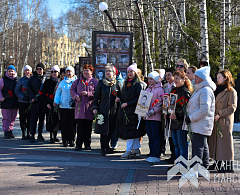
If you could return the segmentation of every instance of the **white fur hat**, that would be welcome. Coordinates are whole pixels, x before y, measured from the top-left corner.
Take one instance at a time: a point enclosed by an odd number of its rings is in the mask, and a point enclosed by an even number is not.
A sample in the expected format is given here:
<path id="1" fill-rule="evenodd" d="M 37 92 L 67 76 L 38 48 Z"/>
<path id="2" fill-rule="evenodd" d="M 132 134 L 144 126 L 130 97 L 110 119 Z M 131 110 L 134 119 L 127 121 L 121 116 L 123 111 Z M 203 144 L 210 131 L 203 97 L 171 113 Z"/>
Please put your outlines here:
<path id="1" fill-rule="evenodd" d="M 158 83 L 159 81 L 160 74 L 159 76 L 158 72 L 154 71 L 152 72 L 147 76 L 153 79 Z"/>
<path id="2" fill-rule="evenodd" d="M 195 72 L 195 76 L 196 75 L 203 79 L 204 80 L 208 79 L 209 77 L 210 79 L 210 67 L 206 66 L 204 67 L 203 67 L 199 69 Z"/>
<path id="3" fill-rule="evenodd" d="M 58 71 L 60 74 L 60 69 L 58 65 L 54 65 L 51 70 L 52 71 Z"/>
<path id="4" fill-rule="evenodd" d="M 75 76 L 75 71 L 73 67 L 72 66 L 68 66 L 66 69 L 66 72 L 68 70 L 72 71 L 72 72 Z"/>
<path id="5" fill-rule="evenodd" d="M 28 65 L 27 65 L 23 68 L 23 72 L 26 70 L 30 70 L 32 73 L 32 67 Z"/>

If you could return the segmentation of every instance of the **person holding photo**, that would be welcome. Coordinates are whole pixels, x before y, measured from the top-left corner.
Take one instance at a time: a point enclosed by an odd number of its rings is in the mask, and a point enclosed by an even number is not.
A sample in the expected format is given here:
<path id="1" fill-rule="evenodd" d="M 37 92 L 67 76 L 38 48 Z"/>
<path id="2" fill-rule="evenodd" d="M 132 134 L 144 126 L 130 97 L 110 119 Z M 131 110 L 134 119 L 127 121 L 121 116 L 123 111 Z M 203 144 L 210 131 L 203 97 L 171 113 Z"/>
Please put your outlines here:
<path id="1" fill-rule="evenodd" d="M 183 128 L 184 126 L 184 114 L 183 107 L 178 103 L 177 102 L 175 110 L 175 114 L 171 114 L 169 117 L 171 120 L 171 124 L 170 128 L 172 133 L 172 137 L 175 148 L 175 157 L 176 159 L 180 156 L 184 157 L 187 161 L 188 159 L 188 146 L 187 137 L 188 131 Z M 174 80 L 176 87 L 170 92 L 178 95 L 178 99 L 179 99 L 184 96 L 184 99 L 190 99 L 193 89 L 190 81 L 187 77 L 184 71 L 177 71 L 173 74 L 174 78 Z"/>
<path id="2" fill-rule="evenodd" d="M 138 72 L 137 68 L 137 64 L 133 63 L 135 64 L 130 65 L 127 70 L 127 76 L 124 82 L 122 91 L 120 99 L 122 103 L 121 108 L 118 113 L 117 122 L 116 132 L 117 136 L 123 139 L 127 140 L 127 145 L 125 153 L 120 157 L 124 159 L 130 158 L 128 157 L 131 155 L 141 156 L 140 147 L 140 142 L 139 137 L 141 137 L 145 135 L 145 125 L 143 120 L 141 120 L 141 122 L 137 130 L 138 122 L 138 117 L 142 117 L 135 114 L 135 110 L 141 90 L 145 89 L 142 83 L 142 81 L 137 72 Z"/>
<path id="3" fill-rule="evenodd" d="M 149 139 L 149 143 L 150 155 L 145 161 L 152 163 L 160 162 L 160 137 L 159 130 L 161 127 L 161 111 L 162 107 L 157 104 L 155 107 L 154 103 L 156 100 L 160 100 L 162 98 L 161 96 L 164 92 L 162 88 L 161 82 L 159 82 L 159 76 L 160 76 L 155 70 L 148 75 L 148 81 L 149 85 L 147 89 L 145 90 L 153 94 L 149 108 L 149 109 L 145 116 L 144 115 L 146 126 L 146 131 Z"/>

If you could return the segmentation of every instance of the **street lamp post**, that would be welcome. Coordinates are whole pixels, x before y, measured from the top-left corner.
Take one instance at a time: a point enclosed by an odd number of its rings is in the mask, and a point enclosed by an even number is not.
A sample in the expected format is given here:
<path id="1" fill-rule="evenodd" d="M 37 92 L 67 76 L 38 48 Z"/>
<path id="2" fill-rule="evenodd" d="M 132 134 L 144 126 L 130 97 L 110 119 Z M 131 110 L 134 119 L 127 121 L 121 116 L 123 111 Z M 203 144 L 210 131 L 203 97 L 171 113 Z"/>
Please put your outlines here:
<path id="1" fill-rule="evenodd" d="M 91 57 L 89 53 L 85 43 L 82 44 L 83 49 L 84 47 L 87 53 L 89 58 Z M 79 57 L 80 57 L 80 56 L 79 55 Z"/>
<path id="2" fill-rule="evenodd" d="M 108 7 L 107 3 L 103 2 L 102 1 L 99 5 L 99 9 L 105 13 L 109 19 L 115 31 L 117 32 L 117 30 L 116 26 L 113 21 L 111 17 L 108 12 Z"/>
<path id="3" fill-rule="evenodd" d="M 6 53 L 2 53 L 2 58 L 1 71 L 1 76 L 2 76 L 4 68 L 5 68 L 5 63 L 4 62 L 5 58 L 4 60 L 5 54 Z"/>
<path id="4" fill-rule="evenodd" d="M 141 25 L 142 32 L 143 44 L 143 68 L 142 72 L 145 77 L 146 62 L 145 57 L 145 34 L 143 20 L 141 12 L 139 7 L 138 0 L 132 0 L 135 2 L 138 12 Z"/>

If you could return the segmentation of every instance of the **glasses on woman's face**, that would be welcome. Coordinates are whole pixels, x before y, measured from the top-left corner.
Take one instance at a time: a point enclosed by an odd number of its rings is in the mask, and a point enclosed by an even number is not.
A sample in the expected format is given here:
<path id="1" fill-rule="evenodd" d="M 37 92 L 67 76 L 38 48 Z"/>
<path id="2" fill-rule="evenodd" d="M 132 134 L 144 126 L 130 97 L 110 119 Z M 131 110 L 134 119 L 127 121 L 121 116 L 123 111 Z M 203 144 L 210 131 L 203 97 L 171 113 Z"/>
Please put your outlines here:
<path id="1" fill-rule="evenodd" d="M 51 73 L 57 73 L 59 71 L 51 71 Z"/>
<path id="2" fill-rule="evenodd" d="M 185 66 L 183 65 L 179 65 L 179 64 L 175 67 L 179 68 L 177 67 L 183 68 Z"/>
<path id="3" fill-rule="evenodd" d="M 104 72 L 114 72 L 111 70 L 107 70 Z"/>
<path id="4" fill-rule="evenodd" d="M 36 70 L 42 70 L 42 68 L 36 68 Z"/>

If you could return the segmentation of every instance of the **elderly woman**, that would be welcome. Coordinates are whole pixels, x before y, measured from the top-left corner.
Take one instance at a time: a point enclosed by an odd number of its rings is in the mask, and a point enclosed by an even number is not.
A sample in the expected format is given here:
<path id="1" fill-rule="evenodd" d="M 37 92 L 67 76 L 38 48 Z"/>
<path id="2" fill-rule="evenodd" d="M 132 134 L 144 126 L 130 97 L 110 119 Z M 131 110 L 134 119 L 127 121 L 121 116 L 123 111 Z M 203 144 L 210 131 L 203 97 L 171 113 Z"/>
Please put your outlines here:
<path id="1" fill-rule="evenodd" d="M 57 139 L 58 123 L 59 122 L 58 117 L 58 113 L 54 111 L 53 102 L 54 99 L 53 99 L 58 85 L 60 81 L 60 68 L 57 66 L 59 65 L 56 65 L 52 67 L 51 71 L 51 75 L 50 79 L 46 80 L 43 86 L 43 97 L 44 105 L 46 108 L 46 129 L 50 134 L 50 142 L 51 144 L 57 142 L 59 142 L 59 139 Z"/>
<path id="2" fill-rule="evenodd" d="M 75 121 L 74 117 L 75 103 L 70 94 L 70 89 L 73 83 L 77 78 L 74 74 L 75 74 L 74 67 L 70 66 L 66 68 L 66 75 L 63 80 L 59 84 L 55 94 L 53 106 L 55 107 L 59 104 L 60 118 L 61 118 L 60 122 L 62 138 L 63 147 L 67 147 L 69 143 L 70 148 L 75 146 L 74 142 L 76 130 L 75 129 Z"/>
<path id="3" fill-rule="evenodd" d="M 141 122 L 138 129 L 137 130 L 138 122 L 138 118 L 142 117 L 134 113 L 136 112 L 135 111 L 141 90 L 144 90 L 145 88 L 140 77 L 139 77 L 137 68 L 137 64 L 133 64 L 127 68 L 127 76 L 124 82 L 122 91 L 121 96 L 121 103 L 122 101 L 121 109 L 119 109 L 117 123 L 117 127 L 116 132 L 117 136 L 123 139 L 127 139 L 127 145 L 125 153 L 120 157 L 124 159 L 131 157 L 129 156 L 131 155 L 141 156 L 140 149 L 140 142 L 139 137 L 141 137 L 145 135 L 145 125 L 144 120 L 141 120 Z"/>
<path id="4" fill-rule="evenodd" d="M 2 126 L 4 133 L 4 139 L 7 139 L 14 138 L 14 136 L 12 132 L 13 130 L 14 123 L 16 119 L 18 108 L 17 96 L 15 94 L 15 87 L 17 83 L 16 70 L 14 66 L 10 65 L 7 69 L 7 71 L 4 77 L 0 79 L 0 98 L 1 104 L 2 120 Z"/>
<path id="5" fill-rule="evenodd" d="M 192 144 L 192 157 L 196 156 L 202 160 L 204 168 L 208 168 L 209 164 L 209 150 L 207 141 L 207 137 L 211 135 L 213 127 L 214 122 L 215 102 L 214 92 L 217 86 L 213 82 L 210 77 L 210 67 L 204 67 L 199 69 L 195 73 L 195 84 L 196 90 L 193 94 L 187 106 L 188 113 L 189 117 L 186 118 L 186 124 L 190 124 L 192 131 L 193 135 Z"/>
<path id="6" fill-rule="evenodd" d="M 209 138 L 209 145 L 210 157 L 217 161 L 220 161 L 218 165 L 214 164 L 208 168 L 213 170 L 216 166 L 219 172 L 233 172 L 232 165 L 226 167 L 224 171 L 221 165 L 222 161 L 230 165 L 230 162 L 234 160 L 234 150 L 232 133 L 234 120 L 234 113 L 237 107 L 237 91 L 233 88 L 234 86 L 232 75 L 229 70 L 221 70 L 218 72 L 217 79 L 218 84 L 215 92 L 214 92 L 216 104 L 215 105 L 215 123 L 214 128 L 212 134 Z M 216 122 L 218 122 L 220 127 L 221 131 L 217 128 Z M 222 137 L 220 133 L 222 133 Z M 222 168 L 222 170 L 219 169 Z"/>
<path id="7" fill-rule="evenodd" d="M 27 92 L 27 88 L 28 82 L 32 74 L 32 70 L 31 66 L 27 65 L 23 68 L 24 74 L 24 76 L 18 80 L 17 84 L 15 88 L 15 93 L 18 98 L 18 103 L 20 119 L 20 125 L 22 132 L 22 138 L 23 140 L 30 139 L 31 121 L 31 112 L 28 112 L 26 111 L 30 104 L 30 100 Z M 26 128 L 27 130 L 27 135 L 26 132 Z"/>
<path id="8" fill-rule="evenodd" d="M 93 102 L 93 98 L 98 82 L 97 80 L 92 77 L 93 71 L 94 73 L 94 69 L 92 65 L 84 65 L 83 68 L 83 76 L 75 81 L 74 82 L 71 87 L 70 92 L 72 99 L 75 100 L 75 117 L 77 125 L 77 137 L 76 146 L 74 150 L 78 151 L 82 149 L 83 142 L 86 150 L 91 150 L 90 143 L 91 145 L 91 137 L 92 127 L 93 115 L 92 106 Z"/>
<path id="9" fill-rule="evenodd" d="M 98 123 L 98 119 L 96 122 L 95 133 L 99 134 L 101 135 L 100 139 L 101 145 L 101 155 L 104 156 L 108 153 L 112 153 L 112 151 L 110 147 L 109 146 L 109 142 L 112 135 L 115 132 L 117 115 L 117 105 L 118 107 L 117 101 L 119 101 L 119 99 L 121 92 L 122 88 L 122 84 L 118 81 L 116 81 L 114 76 L 116 73 L 114 66 L 107 65 L 105 68 L 105 77 L 104 79 L 99 81 L 95 91 L 93 103 L 93 112 L 95 115 L 98 113 L 103 115 L 104 119 L 104 123 Z"/>

